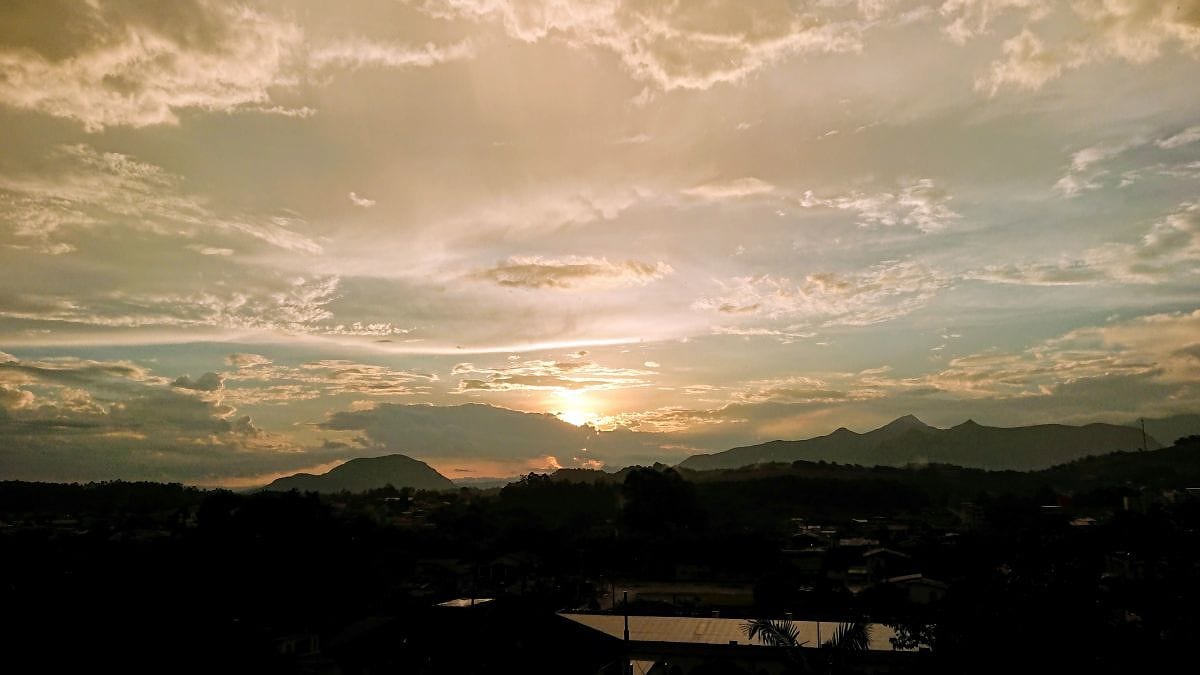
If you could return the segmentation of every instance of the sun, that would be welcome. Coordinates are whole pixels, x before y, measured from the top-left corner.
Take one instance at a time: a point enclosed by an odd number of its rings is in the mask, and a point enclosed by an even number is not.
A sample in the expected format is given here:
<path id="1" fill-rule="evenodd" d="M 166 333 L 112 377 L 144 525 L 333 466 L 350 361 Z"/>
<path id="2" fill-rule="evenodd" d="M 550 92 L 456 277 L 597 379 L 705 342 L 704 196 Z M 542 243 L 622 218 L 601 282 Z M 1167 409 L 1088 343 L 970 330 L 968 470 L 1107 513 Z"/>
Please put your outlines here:
<path id="1" fill-rule="evenodd" d="M 585 393 L 581 391 L 564 389 L 556 392 L 557 401 L 552 404 L 559 409 L 554 413 L 559 419 L 575 426 L 581 426 L 595 421 L 600 417 L 596 412 L 587 409 L 588 405 Z"/>

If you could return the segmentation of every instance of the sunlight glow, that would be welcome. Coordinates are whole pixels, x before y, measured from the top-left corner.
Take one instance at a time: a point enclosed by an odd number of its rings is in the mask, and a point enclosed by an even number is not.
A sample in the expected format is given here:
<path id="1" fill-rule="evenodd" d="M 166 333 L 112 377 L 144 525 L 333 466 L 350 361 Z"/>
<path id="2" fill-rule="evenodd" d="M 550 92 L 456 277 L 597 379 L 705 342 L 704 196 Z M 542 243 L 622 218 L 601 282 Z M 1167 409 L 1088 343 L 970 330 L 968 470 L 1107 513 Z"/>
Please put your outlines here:
<path id="1" fill-rule="evenodd" d="M 600 415 L 593 411 L 587 409 L 588 404 L 584 391 L 563 389 L 555 392 L 555 396 L 560 400 L 553 405 L 559 408 L 554 414 L 561 420 L 575 426 L 582 426 L 600 419 Z"/>

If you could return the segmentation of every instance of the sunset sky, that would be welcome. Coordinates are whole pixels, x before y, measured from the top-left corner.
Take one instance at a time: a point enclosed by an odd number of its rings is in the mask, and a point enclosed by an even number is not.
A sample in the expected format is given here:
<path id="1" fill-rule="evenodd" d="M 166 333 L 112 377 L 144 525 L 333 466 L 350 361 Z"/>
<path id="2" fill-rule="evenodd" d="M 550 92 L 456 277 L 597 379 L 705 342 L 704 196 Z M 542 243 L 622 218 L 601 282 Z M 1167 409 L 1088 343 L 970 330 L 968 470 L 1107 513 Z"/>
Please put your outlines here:
<path id="1" fill-rule="evenodd" d="M 700 0 L 408 0 L 273 2 L 8 0 L 0 4 L 0 478 L 52 480 L 151 479 L 236 487 L 357 457 L 404 451 L 456 479 L 573 465 L 618 467 L 767 440 L 871 428 L 908 412 L 933 425 L 1116 421 L 1200 410 L 1200 0 Z M 532 421 L 565 439 L 485 453 L 468 409 L 420 447 L 401 447 L 410 405 L 472 403 L 558 416 Z M 568 424 L 635 431 L 639 449 L 582 450 Z"/>

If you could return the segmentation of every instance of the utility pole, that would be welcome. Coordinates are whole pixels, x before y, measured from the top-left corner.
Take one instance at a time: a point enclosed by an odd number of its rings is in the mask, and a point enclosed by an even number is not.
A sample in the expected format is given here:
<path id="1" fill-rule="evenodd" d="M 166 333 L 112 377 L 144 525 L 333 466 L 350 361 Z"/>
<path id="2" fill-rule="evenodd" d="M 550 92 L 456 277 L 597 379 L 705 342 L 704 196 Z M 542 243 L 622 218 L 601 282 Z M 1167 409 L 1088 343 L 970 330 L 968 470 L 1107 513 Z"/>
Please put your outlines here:
<path id="1" fill-rule="evenodd" d="M 1144 418 L 1138 418 L 1141 426 L 1142 442 L 1142 450 L 1144 453 L 1147 449 L 1147 445 L 1145 427 L 1145 422 Z"/>
<path id="2" fill-rule="evenodd" d="M 625 657 L 623 672 L 627 675 L 632 675 L 632 663 L 630 645 L 629 616 L 628 597 L 628 591 L 623 591 L 624 619 L 624 635 Z"/>

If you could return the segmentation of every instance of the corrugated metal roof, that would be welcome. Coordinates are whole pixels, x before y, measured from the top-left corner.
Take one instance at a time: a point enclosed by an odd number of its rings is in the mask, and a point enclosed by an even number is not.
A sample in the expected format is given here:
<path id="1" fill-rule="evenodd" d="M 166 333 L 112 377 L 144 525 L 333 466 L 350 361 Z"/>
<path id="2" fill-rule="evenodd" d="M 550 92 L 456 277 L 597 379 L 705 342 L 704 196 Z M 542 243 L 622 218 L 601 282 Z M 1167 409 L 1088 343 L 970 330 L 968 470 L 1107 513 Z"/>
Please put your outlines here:
<path id="1" fill-rule="evenodd" d="M 436 606 L 443 607 L 451 607 L 455 608 L 472 607 L 491 602 L 494 598 L 459 598 L 440 603 Z"/>
<path id="2" fill-rule="evenodd" d="M 732 640 L 742 645 L 761 644 L 757 641 L 750 641 L 743 629 L 748 620 L 724 618 L 641 616 L 629 616 L 630 641 L 705 644 L 729 644 Z M 624 617 L 619 615 L 561 613 L 562 617 L 623 640 Z M 799 633 L 799 640 L 805 646 L 814 647 L 831 638 L 842 624 L 837 622 L 793 621 Z M 871 624 L 870 650 L 892 651 L 891 639 L 896 633 L 884 624 Z"/>

